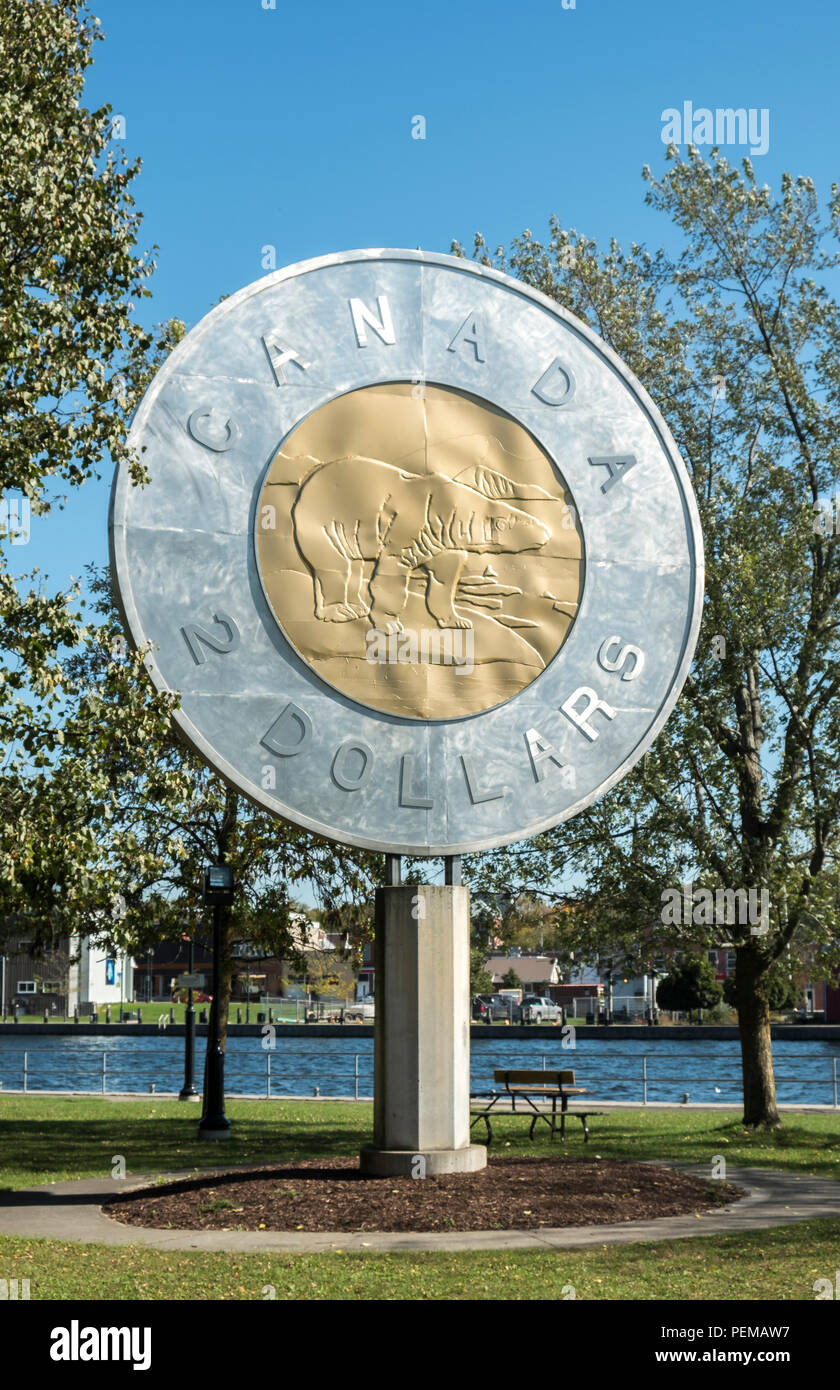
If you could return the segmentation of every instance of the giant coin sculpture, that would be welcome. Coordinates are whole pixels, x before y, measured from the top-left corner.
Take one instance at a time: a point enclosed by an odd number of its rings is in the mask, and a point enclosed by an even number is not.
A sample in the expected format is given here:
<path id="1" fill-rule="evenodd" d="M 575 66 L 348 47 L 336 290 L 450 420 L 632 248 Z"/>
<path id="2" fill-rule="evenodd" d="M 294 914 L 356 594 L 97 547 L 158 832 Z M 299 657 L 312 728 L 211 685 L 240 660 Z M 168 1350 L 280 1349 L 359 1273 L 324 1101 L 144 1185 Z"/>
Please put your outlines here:
<path id="1" fill-rule="evenodd" d="M 607 346 L 554 302 L 503 274 L 451 257 L 395 249 L 325 256 L 273 273 L 222 302 L 188 335 L 162 367 L 138 411 L 130 436 L 151 477 L 143 489 L 118 472 L 111 501 L 112 559 L 126 622 L 160 688 L 180 692 L 177 722 L 192 745 L 226 780 L 269 811 L 336 840 L 388 853 L 457 856 L 530 836 L 574 815 L 613 785 L 645 753 L 675 703 L 691 662 L 702 602 L 702 547 L 689 479 L 668 429 L 644 390 Z M 469 901 L 465 887 L 381 888 L 377 895 L 374 1144 L 362 1151 L 363 1167 L 377 1173 L 467 1171 L 484 1165 L 487 1150 L 469 1142 Z M 221 1117 L 205 1125 L 213 1138 L 229 1133 Z"/>
<path id="2" fill-rule="evenodd" d="M 339 841 L 398 854 L 461 854 L 524 838 L 574 815 L 615 783 L 649 747 L 675 702 L 689 667 L 700 619 L 703 557 L 697 512 L 684 465 L 660 414 L 637 381 L 604 342 L 552 301 L 505 275 L 453 257 L 401 250 L 370 250 L 328 256 L 273 273 L 225 300 L 194 328 L 162 367 L 138 411 L 130 436 L 152 479 L 144 489 L 117 474 L 112 504 L 112 553 L 126 621 L 136 643 L 148 643 L 154 682 L 181 695 L 177 721 L 193 747 L 233 785 L 270 811 Z"/>

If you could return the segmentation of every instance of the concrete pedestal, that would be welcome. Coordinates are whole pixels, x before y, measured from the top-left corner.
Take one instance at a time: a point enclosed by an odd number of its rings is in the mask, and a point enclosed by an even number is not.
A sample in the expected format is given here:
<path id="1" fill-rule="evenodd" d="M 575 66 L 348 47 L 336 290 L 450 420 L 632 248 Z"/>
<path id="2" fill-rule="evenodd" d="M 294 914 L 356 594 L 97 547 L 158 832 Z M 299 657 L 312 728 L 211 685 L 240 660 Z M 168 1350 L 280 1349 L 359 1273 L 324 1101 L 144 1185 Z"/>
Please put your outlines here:
<path id="1" fill-rule="evenodd" d="M 361 1151 L 361 1167 L 364 1172 L 422 1177 L 437 1173 L 474 1171 L 486 1165 L 486 1147 L 469 1143 L 469 893 L 463 886 L 409 886 L 379 888 L 376 895 L 374 1143 Z"/>

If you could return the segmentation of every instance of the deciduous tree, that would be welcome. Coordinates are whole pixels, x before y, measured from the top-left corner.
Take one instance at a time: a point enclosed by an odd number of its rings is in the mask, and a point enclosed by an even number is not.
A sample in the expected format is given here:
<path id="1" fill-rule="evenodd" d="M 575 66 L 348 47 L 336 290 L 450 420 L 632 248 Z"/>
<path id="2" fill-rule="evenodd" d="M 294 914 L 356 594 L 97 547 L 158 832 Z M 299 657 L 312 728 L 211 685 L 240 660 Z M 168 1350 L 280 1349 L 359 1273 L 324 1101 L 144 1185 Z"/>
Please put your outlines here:
<path id="1" fill-rule="evenodd" d="M 476 879 L 551 894 L 560 875 L 573 871 L 584 886 L 570 895 L 569 944 L 582 950 L 623 946 L 643 960 L 670 948 L 698 952 L 724 944 L 734 947 L 746 1124 L 779 1123 L 772 1063 L 768 989 L 775 964 L 786 955 L 824 973 L 837 968 L 836 888 L 840 795 L 840 541 L 828 499 L 836 492 L 840 459 L 840 307 L 834 294 L 840 197 L 835 187 L 824 210 L 810 178 L 784 175 L 778 193 L 759 183 L 748 159 L 735 169 L 715 150 L 707 161 L 692 147 L 684 159 L 672 148 L 662 178 L 646 170 L 648 203 L 671 218 L 680 245 L 673 255 L 610 243 L 606 251 L 553 218 L 550 239 L 543 245 L 528 231 L 493 256 L 480 236 L 474 253 L 543 291 L 590 324 L 629 365 L 661 409 L 691 472 L 705 535 L 707 578 L 702 628 L 693 667 L 679 703 L 647 756 L 615 789 L 573 821 L 481 866 Z M 661 921 L 662 892 L 689 880 L 698 888 L 767 891 L 771 908 L 761 922 L 716 920 L 692 908 L 679 923 Z"/>

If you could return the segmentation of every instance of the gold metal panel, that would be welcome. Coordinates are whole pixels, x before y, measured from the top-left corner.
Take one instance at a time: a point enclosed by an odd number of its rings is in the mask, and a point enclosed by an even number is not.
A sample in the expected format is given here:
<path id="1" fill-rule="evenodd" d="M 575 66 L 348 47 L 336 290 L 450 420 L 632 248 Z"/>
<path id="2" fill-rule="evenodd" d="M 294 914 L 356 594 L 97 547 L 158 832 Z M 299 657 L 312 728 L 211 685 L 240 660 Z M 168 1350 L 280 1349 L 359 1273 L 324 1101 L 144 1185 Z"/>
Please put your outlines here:
<path id="1" fill-rule="evenodd" d="M 390 714 L 419 719 L 445 719 L 481 712 L 510 699 L 537 677 L 563 645 L 578 610 L 584 575 L 583 543 L 578 520 L 564 482 L 546 453 L 516 419 L 482 400 L 454 389 L 405 383 L 368 386 L 334 399 L 299 424 L 270 463 L 257 510 L 256 547 L 262 582 L 273 613 L 292 646 L 321 678 L 354 700 Z"/>

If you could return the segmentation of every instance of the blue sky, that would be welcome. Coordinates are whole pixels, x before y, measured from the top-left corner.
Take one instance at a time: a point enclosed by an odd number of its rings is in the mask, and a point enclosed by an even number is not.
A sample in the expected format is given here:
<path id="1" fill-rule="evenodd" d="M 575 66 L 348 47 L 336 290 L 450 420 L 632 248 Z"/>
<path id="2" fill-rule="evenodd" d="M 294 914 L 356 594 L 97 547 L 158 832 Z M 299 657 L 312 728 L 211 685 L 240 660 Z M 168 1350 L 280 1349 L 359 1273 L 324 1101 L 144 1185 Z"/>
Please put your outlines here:
<path id="1" fill-rule="evenodd" d="M 125 150 L 144 161 L 134 194 L 144 219 L 142 245 L 159 247 L 152 299 L 140 306 L 147 324 L 176 315 L 192 325 L 222 296 L 263 275 L 262 247 L 274 246 L 277 266 L 331 251 L 367 246 L 416 246 L 445 252 L 454 236 L 469 247 L 474 230 L 505 244 L 525 227 L 542 232 L 551 213 L 591 236 L 668 244 L 670 227 L 643 204 L 642 165 L 664 168 L 661 113 L 667 107 L 743 107 L 769 110 L 769 152 L 754 161 L 761 177 L 775 187 L 782 169 L 811 173 L 824 195 L 838 172 L 838 116 L 834 99 L 840 18 L 828 0 L 791 5 L 782 0 L 708 0 L 702 5 L 676 5 L 670 0 L 578 0 L 570 10 L 559 0 L 535 0 L 520 9 L 492 0 L 470 7 L 439 3 L 295 4 L 266 0 L 101 0 L 93 6 L 105 33 L 88 80 L 87 105 L 109 104 L 125 118 Z M 15 551 L 16 569 L 39 565 L 57 585 L 106 557 L 108 478 L 73 492 L 65 512 L 34 522 L 31 543 Z M 412 116 L 425 117 L 426 139 L 412 139 Z"/>

